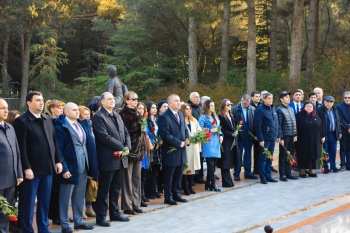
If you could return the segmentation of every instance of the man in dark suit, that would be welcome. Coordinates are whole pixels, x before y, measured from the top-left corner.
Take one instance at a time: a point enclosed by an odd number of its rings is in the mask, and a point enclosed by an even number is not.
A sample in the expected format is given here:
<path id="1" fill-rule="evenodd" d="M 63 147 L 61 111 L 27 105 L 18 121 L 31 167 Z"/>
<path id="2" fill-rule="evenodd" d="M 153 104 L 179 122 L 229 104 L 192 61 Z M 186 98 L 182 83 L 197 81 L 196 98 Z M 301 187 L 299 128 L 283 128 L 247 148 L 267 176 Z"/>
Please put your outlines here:
<path id="1" fill-rule="evenodd" d="M 8 115 L 8 105 L 5 100 L 0 98 L 0 178 L 0 195 L 7 199 L 8 203 L 12 205 L 14 197 L 15 189 L 16 185 L 19 185 L 23 180 L 23 175 L 21 163 L 20 158 L 20 153 L 14 129 L 10 124 L 4 123 Z M 8 232 L 9 217 L 0 212 L 0 232 Z"/>
<path id="2" fill-rule="evenodd" d="M 164 179 L 164 203 L 176 206 L 177 202 L 187 202 L 187 200 L 182 198 L 180 193 L 181 191 L 181 183 L 184 164 L 188 163 L 187 162 L 186 146 L 190 143 L 188 139 L 189 134 L 185 124 L 185 120 L 183 114 L 179 111 L 181 106 L 180 99 L 178 95 L 173 94 L 168 97 L 167 101 L 169 106 L 168 110 L 161 115 L 158 122 L 159 134 L 163 141 L 162 148 L 162 160 Z M 168 153 L 171 147 L 176 147 L 175 151 Z"/>
<path id="3" fill-rule="evenodd" d="M 95 137 L 99 172 L 100 174 L 98 191 L 95 205 L 96 220 L 96 224 L 104 227 L 108 227 L 111 225 L 106 220 L 106 216 L 108 205 L 107 198 L 109 195 L 109 212 L 111 221 L 129 221 L 129 218 L 125 218 L 119 211 L 118 200 L 122 182 L 123 169 L 128 167 L 128 160 L 127 156 L 131 147 L 129 134 L 119 114 L 113 111 L 115 104 L 115 98 L 111 93 L 106 92 L 101 95 L 101 110 L 96 113 L 92 118 L 92 124 Z M 118 156 L 113 153 L 124 151 L 123 155 Z"/>
<path id="4" fill-rule="evenodd" d="M 41 92 L 34 91 L 28 93 L 26 98 L 28 109 L 24 114 L 15 119 L 13 126 L 15 130 L 20 150 L 22 167 L 24 171 L 25 178 L 21 186 L 20 197 L 20 217 L 21 229 L 23 233 L 34 232 L 32 225 L 34 212 L 35 200 L 37 196 L 36 215 L 36 219 L 38 232 L 45 233 L 51 232 L 48 228 L 49 224 L 48 213 L 50 198 L 53 176 L 54 173 L 59 174 L 62 170 L 61 158 L 56 141 L 56 137 L 51 117 L 41 114 L 45 103 Z"/>
<path id="5" fill-rule="evenodd" d="M 293 92 L 293 102 L 292 100 L 289 104 L 289 106 L 293 109 L 294 113 L 295 114 L 299 113 L 302 107 L 303 107 L 303 103 L 301 103 L 302 99 L 302 91 L 299 89 L 298 89 Z"/>

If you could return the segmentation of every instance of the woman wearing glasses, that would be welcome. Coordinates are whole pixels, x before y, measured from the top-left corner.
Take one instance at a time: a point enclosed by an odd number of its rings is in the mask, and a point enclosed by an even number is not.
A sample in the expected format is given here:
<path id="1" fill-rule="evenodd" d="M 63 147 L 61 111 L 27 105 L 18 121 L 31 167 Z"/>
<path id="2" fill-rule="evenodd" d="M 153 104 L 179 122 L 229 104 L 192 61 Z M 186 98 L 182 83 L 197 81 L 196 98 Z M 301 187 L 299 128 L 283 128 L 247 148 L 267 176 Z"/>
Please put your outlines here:
<path id="1" fill-rule="evenodd" d="M 137 213 L 144 213 L 140 208 L 142 195 L 141 192 L 141 162 L 144 158 L 146 153 L 146 149 L 144 139 L 145 134 L 146 133 L 142 132 L 140 121 L 141 123 L 143 116 L 137 111 L 138 97 L 135 92 L 130 91 L 125 94 L 124 98 L 125 104 L 124 108 L 120 111 L 120 115 L 130 135 L 131 147 L 130 153 L 128 159 L 128 168 L 124 169 L 123 176 L 121 207 L 124 211 L 125 214 L 135 215 Z"/>
<path id="2" fill-rule="evenodd" d="M 221 128 L 222 134 L 223 132 L 224 138 L 222 144 L 221 157 L 218 162 L 218 167 L 221 167 L 222 183 L 222 187 L 233 187 L 234 185 L 230 174 L 230 170 L 234 164 L 234 152 L 238 148 L 234 146 L 235 136 L 235 122 L 234 117 L 231 111 L 232 103 L 228 99 L 224 99 L 221 104 L 218 116 L 220 121 Z"/>
<path id="3" fill-rule="evenodd" d="M 214 191 L 219 192 L 221 191 L 217 186 L 215 182 L 215 177 L 214 172 L 217 159 L 221 157 L 220 149 L 220 145 L 223 141 L 223 137 L 221 131 L 217 129 L 220 125 L 220 121 L 215 112 L 215 106 L 213 100 L 206 100 L 203 105 L 202 110 L 202 114 L 199 120 L 199 124 L 202 129 L 208 129 L 208 131 L 212 133 L 211 140 L 207 143 L 202 144 L 202 156 L 206 159 L 207 167 L 207 177 L 205 185 L 205 190 L 210 189 L 210 191 Z"/>

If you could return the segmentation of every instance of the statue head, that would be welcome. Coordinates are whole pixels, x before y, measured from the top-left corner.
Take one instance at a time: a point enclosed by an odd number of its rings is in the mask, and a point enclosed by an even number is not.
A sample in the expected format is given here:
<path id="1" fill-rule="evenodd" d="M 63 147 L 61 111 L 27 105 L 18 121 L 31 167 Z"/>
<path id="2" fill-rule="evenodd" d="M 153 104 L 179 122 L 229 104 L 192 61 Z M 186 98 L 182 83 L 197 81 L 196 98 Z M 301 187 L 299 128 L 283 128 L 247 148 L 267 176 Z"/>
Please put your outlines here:
<path id="1" fill-rule="evenodd" d="M 107 65 L 106 71 L 108 75 L 110 78 L 114 77 L 117 73 L 117 68 L 113 65 L 109 65 L 108 67 Z"/>

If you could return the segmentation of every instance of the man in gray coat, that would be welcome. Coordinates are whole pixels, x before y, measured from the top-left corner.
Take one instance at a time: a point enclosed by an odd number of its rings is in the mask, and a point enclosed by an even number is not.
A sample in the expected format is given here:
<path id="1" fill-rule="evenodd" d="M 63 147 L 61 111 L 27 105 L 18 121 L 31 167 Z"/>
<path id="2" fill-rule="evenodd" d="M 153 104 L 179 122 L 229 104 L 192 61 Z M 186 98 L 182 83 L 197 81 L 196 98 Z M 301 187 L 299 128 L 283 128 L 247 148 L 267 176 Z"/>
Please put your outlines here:
<path id="1" fill-rule="evenodd" d="M 12 205 L 14 197 L 15 186 L 20 184 L 23 180 L 23 175 L 20 157 L 20 153 L 14 129 L 10 124 L 5 123 L 9 112 L 7 103 L 4 99 L 0 99 L 0 178 L 0 195 L 6 198 L 8 202 Z M 0 212 L 0 232 L 3 233 L 8 232 L 8 227 L 9 217 Z"/>

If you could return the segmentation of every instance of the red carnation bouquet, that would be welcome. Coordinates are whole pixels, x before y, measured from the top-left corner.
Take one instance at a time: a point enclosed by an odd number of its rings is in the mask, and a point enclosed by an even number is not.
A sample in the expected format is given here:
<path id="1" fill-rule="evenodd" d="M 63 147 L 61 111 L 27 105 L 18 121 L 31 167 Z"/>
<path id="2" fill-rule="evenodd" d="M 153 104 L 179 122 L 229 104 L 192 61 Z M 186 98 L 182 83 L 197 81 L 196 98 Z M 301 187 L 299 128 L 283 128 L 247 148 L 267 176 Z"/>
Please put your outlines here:
<path id="1" fill-rule="evenodd" d="M 205 131 L 200 131 L 198 132 L 194 135 L 188 138 L 188 139 L 192 144 L 205 143 L 210 142 L 211 140 L 212 133 L 209 132 L 208 129 L 203 130 Z M 170 150 L 166 153 L 170 153 L 178 149 L 175 147 L 170 147 Z"/>

